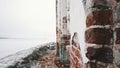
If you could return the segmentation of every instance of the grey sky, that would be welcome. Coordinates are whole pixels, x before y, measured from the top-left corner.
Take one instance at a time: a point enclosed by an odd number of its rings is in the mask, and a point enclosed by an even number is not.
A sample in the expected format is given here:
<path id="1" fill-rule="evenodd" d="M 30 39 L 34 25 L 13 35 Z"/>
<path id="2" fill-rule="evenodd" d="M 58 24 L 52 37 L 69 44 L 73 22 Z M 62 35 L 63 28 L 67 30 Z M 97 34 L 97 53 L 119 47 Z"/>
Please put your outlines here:
<path id="1" fill-rule="evenodd" d="M 56 26 L 55 21 L 55 0 L 0 0 L 0 36 L 40 36 L 42 34 L 55 35 L 55 27 L 56 29 L 55 24 Z"/>

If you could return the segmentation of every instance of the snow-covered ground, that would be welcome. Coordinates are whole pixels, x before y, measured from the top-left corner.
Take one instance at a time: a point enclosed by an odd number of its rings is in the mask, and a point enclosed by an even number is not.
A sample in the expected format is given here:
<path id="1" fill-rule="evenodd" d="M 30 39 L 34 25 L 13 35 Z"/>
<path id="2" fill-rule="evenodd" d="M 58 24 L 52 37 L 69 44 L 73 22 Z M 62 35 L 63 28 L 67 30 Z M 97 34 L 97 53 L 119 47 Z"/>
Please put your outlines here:
<path id="1" fill-rule="evenodd" d="M 33 39 L 27 39 L 29 38 L 23 39 L 18 38 L 20 39 L 0 39 L 0 59 L 4 57 L 15 53 L 22 50 L 29 49 L 29 48 L 37 46 L 37 45 L 47 43 L 52 41 L 53 43 L 54 39 L 50 38 L 46 37 L 48 38 Z"/>
<path id="2" fill-rule="evenodd" d="M 33 52 L 33 50 L 37 48 L 38 46 L 38 48 L 42 46 L 41 44 L 44 44 L 50 42 L 54 40 L 53 38 L 49 39 L 51 38 L 47 39 L 49 38 L 43 38 L 39 39 L 0 39 L 0 68 L 6 68 L 4 67 L 12 64 L 13 64 L 18 61 L 23 61 L 21 59 L 27 56 Z"/>
<path id="3" fill-rule="evenodd" d="M 26 57 L 31 54 L 32 54 L 32 53 L 34 50 L 39 48 L 43 46 L 46 46 L 46 44 L 41 44 L 43 45 L 38 45 L 34 47 L 27 49 L 17 52 L 14 54 L 12 54 L 3 58 L 0 59 L 0 68 L 5 68 L 10 65 L 13 65 L 17 62 L 22 62 L 24 60 L 22 59 Z"/>
<path id="4" fill-rule="evenodd" d="M 27 49 L 16 53 L 5 57 L 1 59 L 0 60 L 0 68 L 5 68 L 10 65 L 13 64 L 14 64 L 19 61 L 22 61 L 22 57 L 23 58 L 27 56 L 32 53 L 35 48 L 29 48 L 31 49 Z"/>

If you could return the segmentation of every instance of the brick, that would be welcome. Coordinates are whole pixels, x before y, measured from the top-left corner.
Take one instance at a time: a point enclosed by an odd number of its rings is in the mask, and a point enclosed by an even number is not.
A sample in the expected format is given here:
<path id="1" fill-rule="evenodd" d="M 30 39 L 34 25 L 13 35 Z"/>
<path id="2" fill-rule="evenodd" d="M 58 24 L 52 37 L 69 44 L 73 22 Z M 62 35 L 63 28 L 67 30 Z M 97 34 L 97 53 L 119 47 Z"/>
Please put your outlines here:
<path id="1" fill-rule="evenodd" d="M 94 58 L 93 56 L 94 56 L 96 52 L 94 48 L 93 47 L 89 47 L 88 49 L 87 47 L 87 51 L 86 56 L 91 60 L 95 59 Z"/>
<path id="2" fill-rule="evenodd" d="M 118 2 L 120 2 L 120 0 L 115 0 Z"/>
<path id="3" fill-rule="evenodd" d="M 79 60 L 78 60 L 74 55 L 72 60 L 72 58 L 70 59 L 72 64 L 75 65 L 77 64 Z"/>
<path id="4" fill-rule="evenodd" d="M 116 28 L 116 44 L 120 44 L 120 28 Z"/>
<path id="5" fill-rule="evenodd" d="M 97 68 L 96 63 L 92 62 L 90 62 L 90 68 Z"/>
<path id="6" fill-rule="evenodd" d="M 73 65 L 75 65 L 76 64 L 75 59 L 72 59 Z"/>
<path id="7" fill-rule="evenodd" d="M 82 59 L 81 55 L 79 50 L 77 50 L 76 49 L 75 54 L 79 59 Z"/>
<path id="8" fill-rule="evenodd" d="M 85 39 L 86 43 L 99 44 L 106 45 L 104 44 L 109 45 L 113 43 L 113 42 L 110 41 L 113 39 L 113 30 L 109 29 L 101 28 L 93 28 L 88 30 L 85 32 Z"/>
<path id="9" fill-rule="evenodd" d="M 95 4 L 93 5 L 107 5 L 108 3 L 108 1 L 106 0 L 93 0 L 91 1 Z"/>
<path id="10" fill-rule="evenodd" d="M 78 64 L 77 63 L 76 68 L 83 68 L 83 65 L 82 64 Z"/>
<path id="11" fill-rule="evenodd" d="M 82 58 L 80 54 L 80 51 L 77 47 L 73 46 L 72 45 L 70 52 L 71 50 L 70 55 L 70 57 L 72 61 L 71 60 L 71 64 L 73 67 L 71 68 L 82 68 L 82 64 L 77 62 L 81 61 L 82 63 Z M 73 55 L 74 52 L 75 55 Z M 72 60 L 72 58 L 73 58 L 73 59 Z"/>
<path id="12" fill-rule="evenodd" d="M 64 40 L 64 42 L 63 40 L 61 44 L 64 45 L 70 45 L 70 41 L 68 40 Z"/>
<path id="13" fill-rule="evenodd" d="M 69 35 L 63 35 L 62 39 L 66 40 L 70 40 L 71 36 Z"/>
<path id="14" fill-rule="evenodd" d="M 92 13 L 87 16 L 87 20 L 86 23 L 87 27 L 95 25 L 103 25 L 101 26 L 108 25 L 113 25 L 113 16 L 112 12 L 113 14 L 112 10 L 107 10 L 103 11 L 96 11 Z M 107 19 L 106 20 L 106 18 L 107 18 Z"/>
<path id="15" fill-rule="evenodd" d="M 74 57 L 75 64 L 76 64 L 80 61 L 76 58 L 78 57 Z"/>
<path id="16" fill-rule="evenodd" d="M 87 54 L 86 55 L 90 60 L 94 60 L 99 61 L 106 63 L 112 63 L 113 61 L 113 52 L 111 48 L 107 47 L 97 48 L 89 47 L 87 50 Z"/>

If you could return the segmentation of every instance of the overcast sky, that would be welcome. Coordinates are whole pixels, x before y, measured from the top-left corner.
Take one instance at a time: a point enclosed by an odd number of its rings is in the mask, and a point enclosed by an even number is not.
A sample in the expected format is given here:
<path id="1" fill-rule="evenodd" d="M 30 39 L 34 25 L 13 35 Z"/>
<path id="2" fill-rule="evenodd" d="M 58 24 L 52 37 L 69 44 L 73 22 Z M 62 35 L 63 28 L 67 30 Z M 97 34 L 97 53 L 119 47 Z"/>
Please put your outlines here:
<path id="1" fill-rule="evenodd" d="M 55 35 L 55 27 L 56 29 L 55 24 L 56 26 L 55 21 L 55 0 L 0 0 L 0 37 L 7 36 L 32 36 L 49 35 Z"/>

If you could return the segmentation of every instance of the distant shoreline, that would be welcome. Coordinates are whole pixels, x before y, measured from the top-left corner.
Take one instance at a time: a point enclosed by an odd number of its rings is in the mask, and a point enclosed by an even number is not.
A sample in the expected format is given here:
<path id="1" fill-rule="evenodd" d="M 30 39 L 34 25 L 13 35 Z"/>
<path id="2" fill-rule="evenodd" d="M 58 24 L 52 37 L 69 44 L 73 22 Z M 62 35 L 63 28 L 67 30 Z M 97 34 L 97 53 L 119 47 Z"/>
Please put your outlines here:
<path id="1" fill-rule="evenodd" d="M 4 37 L 0 37 L 0 39 L 8 39 L 10 38 Z"/>
<path id="2" fill-rule="evenodd" d="M 42 39 L 48 39 L 46 38 L 12 38 L 4 37 L 0 37 L 0 39 L 19 39 L 28 40 L 32 39 L 33 41 L 33 39 L 37 40 Z"/>

